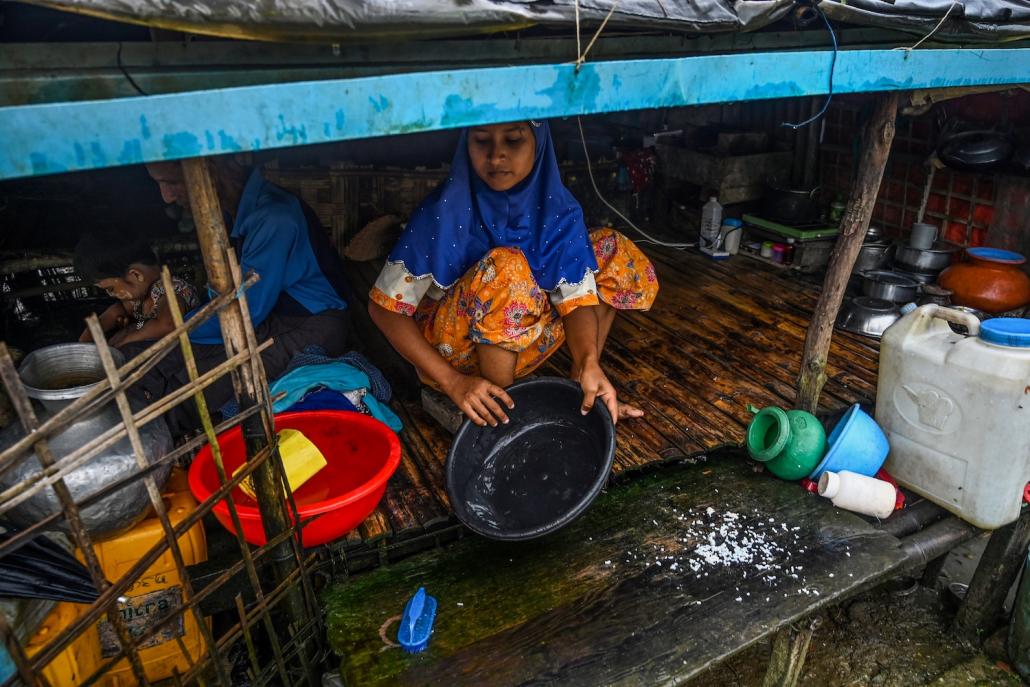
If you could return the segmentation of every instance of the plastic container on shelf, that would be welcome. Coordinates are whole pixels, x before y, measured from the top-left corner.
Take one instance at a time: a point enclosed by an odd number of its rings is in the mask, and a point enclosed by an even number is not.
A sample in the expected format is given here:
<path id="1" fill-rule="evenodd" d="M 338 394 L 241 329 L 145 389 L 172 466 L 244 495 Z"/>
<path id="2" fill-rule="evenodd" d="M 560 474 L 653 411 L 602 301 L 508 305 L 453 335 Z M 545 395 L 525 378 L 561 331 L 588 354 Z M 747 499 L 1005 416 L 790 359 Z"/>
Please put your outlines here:
<path id="1" fill-rule="evenodd" d="M 718 242 L 722 220 L 722 213 L 723 209 L 716 196 L 711 196 L 708 202 L 703 205 L 699 230 L 700 248 L 713 248 Z"/>
<path id="2" fill-rule="evenodd" d="M 760 257 L 772 259 L 773 257 L 773 251 L 774 245 L 772 241 L 766 241 L 761 244 L 760 253 Z"/>
<path id="3" fill-rule="evenodd" d="M 1030 422 L 1030 320 L 998 319 L 981 323 L 973 315 L 927 303 L 904 316 L 884 333 L 881 343 L 876 419 L 889 438 L 890 448 L 886 469 L 902 484 L 982 529 L 995 529 L 1018 519 L 1025 485 L 1030 479 Z M 964 325 L 969 335 L 954 333 L 948 322 Z"/>
<path id="4" fill-rule="evenodd" d="M 785 243 L 774 243 L 772 249 L 772 260 L 777 263 L 784 263 L 787 246 Z"/>
<path id="5" fill-rule="evenodd" d="M 794 238 L 788 238 L 783 262 L 788 265 L 793 263 L 796 251 L 796 243 Z"/>
<path id="6" fill-rule="evenodd" d="M 728 253 L 733 255 L 738 253 L 743 231 L 743 222 L 739 219 L 731 218 L 727 218 L 722 221 L 722 225 L 720 231 L 722 235 L 722 249 Z"/>
<path id="7" fill-rule="evenodd" d="M 127 603 L 119 603 L 119 610 L 134 637 L 139 637 L 170 612 L 183 606 L 184 600 L 182 583 L 171 551 L 166 549 L 160 557 L 126 592 Z M 206 652 L 196 618 L 192 612 L 186 612 L 143 644 L 140 655 L 148 680 L 155 681 L 171 678 L 176 670 L 183 673 Z M 164 530 L 152 510 L 150 516 L 121 536 L 93 544 L 105 576 L 112 581 L 119 579 L 159 540 L 164 538 Z M 175 469 L 166 486 L 164 502 L 173 528 L 195 510 L 198 504 L 190 491 L 183 471 Z M 186 565 L 193 565 L 207 560 L 206 539 L 202 524 L 198 522 L 177 540 Z M 99 683 L 105 687 L 128 687 L 137 683 L 127 660 L 123 659 L 114 666 Z M 112 625 L 105 619 L 96 624 L 101 660 L 114 656 L 120 646 Z M 190 657 L 185 656 L 179 643 L 180 638 Z"/>

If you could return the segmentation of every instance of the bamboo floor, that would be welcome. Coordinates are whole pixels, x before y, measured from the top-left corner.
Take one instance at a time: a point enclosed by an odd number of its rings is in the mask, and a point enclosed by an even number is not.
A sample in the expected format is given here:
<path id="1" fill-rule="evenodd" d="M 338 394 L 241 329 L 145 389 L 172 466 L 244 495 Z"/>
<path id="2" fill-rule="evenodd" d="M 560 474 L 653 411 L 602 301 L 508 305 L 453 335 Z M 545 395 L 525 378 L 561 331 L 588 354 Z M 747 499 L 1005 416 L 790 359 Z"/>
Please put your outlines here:
<path id="1" fill-rule="evenodd" d="M 618 424 L 615 469 L 617 476 L 652 463 L 697 456 L 719 448 L 741 445 L 750 415 L 746 404 L 792 406 L 806 330 L 818 295 L 818 285 L 779 268 L 741 256 L 719 263 L 696 253 L 649 249 L 662 287 L 652 311 L 624 313 L 617 318 L 601 362 L 623 399 L 645 409 L 646 417 Z M 378 508 L 341 546 L 357 568 L 363 550 L 366 559 L 400 558 L 405 549 L 423 548 L 437 533 L 455 530 L 444 482 L 444 467 L 451 437 L 414 402 L 396 402 L 394 406 L 406 426 L 401 435 L 404 456 Z M 878 341 L 835 331 L 820 410 L 830 412 L 857 402 L 873 403 L 876 388 Z M 358 291 L 365 294 L 378 273 L 378 264 L 353 263 L 350 270 Z M 541 369 L 542 374 L 565 375 L 569 361 L 563 350 Z"/>

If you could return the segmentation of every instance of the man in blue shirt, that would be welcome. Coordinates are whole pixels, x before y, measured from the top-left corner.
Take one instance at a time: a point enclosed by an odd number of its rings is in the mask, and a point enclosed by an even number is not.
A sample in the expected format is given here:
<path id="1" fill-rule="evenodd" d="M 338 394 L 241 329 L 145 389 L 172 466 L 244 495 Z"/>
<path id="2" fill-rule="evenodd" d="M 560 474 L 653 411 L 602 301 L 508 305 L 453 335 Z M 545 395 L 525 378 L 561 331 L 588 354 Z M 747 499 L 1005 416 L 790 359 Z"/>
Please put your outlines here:
<path id="1" fill-rule="evenodd" d="M 346 287 L 342 263 L 313 212 L 291 194 L 265 181 L 257 168 L 247 176 L 231 160 L 219 159 L 213 167 L 215 184 L 243 273 L 255 272 L 261 278 L 245 292 L 250 314 L 259 342 L 271 337 L 274 344 L 261 354 L 267 376 L 270 380 L 282 373 L 295 353 L 310 345 L 320 345 L 331 357 L 344 354 L 348 329 Z M 158 398 L 189 381 L 180 355 L 169 355 L 141 380 L 136 390 L 148 399 Z M 226 360 L 218 319 L 212 318 L 191 332 L 190 338 L 201 375 Z M 148 171 L 160 187 L 164 201 L 188 207 L 189 201 L 179 163 L 148 164 Z M 183 434 L 200 427 L 194 404 L 185 402 L 165 415 L 174 436 Z M 231 382 L 227 376 L 204 390 L 210 408 L 217 409 L 232 397 Z M 131 356 L 146 347 L 144 343 L 137 348 L 128 345 L 122 351 Z"/>

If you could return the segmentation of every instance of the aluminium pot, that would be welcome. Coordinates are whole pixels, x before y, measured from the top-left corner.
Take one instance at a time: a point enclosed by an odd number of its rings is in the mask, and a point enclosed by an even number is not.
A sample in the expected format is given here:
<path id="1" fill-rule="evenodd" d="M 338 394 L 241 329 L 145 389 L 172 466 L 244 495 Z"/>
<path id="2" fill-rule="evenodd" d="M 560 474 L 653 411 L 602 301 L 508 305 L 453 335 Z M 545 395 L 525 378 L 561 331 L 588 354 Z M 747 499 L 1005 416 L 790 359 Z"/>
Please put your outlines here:
<path id="1" fill-rule="evenodd" d="M 880 269 L 886 265 L 889 260 L 888 251 L 890 247 L 888 243 L 875 243 L 871 242 L 863 244 L 860 250 L 853 269 L 853 273 L 860 274 L 867 271 Z"/>
<path id="2" fill-rule="evenodd" d="M 950 265 L 953 257 L 959 250 L 959 246 L 943 240 L 937 240 L 930 249 L 920 249 L 904 244 L 898 244 L 894 258 L 894 264 L 909 272 L 915 272 L 925 274 L 938 273 Z"/>
<path id="3" fill-rule="evenodd" d="M 44 347 L 28 354 L 18 369 L 27 394 L 38 405 L 37 414 L 41 424 L 95 387 L 106 376 L 95 344 L 72 343 Z M 86 529 L 93 537 L 106 538 L 127 530 L 147 513 L 151 503 L 142 479 L 127 484 L 110 495 L 79 510 Z M 124 438 L 66 474 L 64 480 L 74 500 L 78 503 L 103 488 L 139 473 L 140 468 L 128 438 Z M 64 429 L 52 435 L 47 443 L 56 463 L 114 426 L 122 424 L 121 416 L 113 400 L 90 413 L 81 415 Z M 17 528 L 26 528 L 63 508 L 52 488 L 43 488 L 5 512 L 5 517 Z M 172 440 L 164 419 L 158 418 L 139 428 L 145 463 L 152 463 L 172 449 Z M 0 491 L 38 479 L 42 466 L 30 448 L 15 459 L 14 465 L 0 476 Z M 6 449 L 24 436 L 20 425 L 15 423 L 0 432 L 0 450 Z M 150 472 L 159 489 L 163 487 L 172 468 L 169 462 Z M 111 350 L 116 363 L 120 365 L 124 360 L 118 351 Z M 68 529 L 63 519 L 60 527 Z"/>
<path id="4" fill-rule="evenodd" d="M 863 280 L 862 284 L 863 294 L 867 297 L 889 301 L 893 303 L 907 303 L 914 302 L 918 296 L 919 286 L 917 281 L 906 276 L 894 272 L 883 270 L 872 270 L 862 274 Z"/>

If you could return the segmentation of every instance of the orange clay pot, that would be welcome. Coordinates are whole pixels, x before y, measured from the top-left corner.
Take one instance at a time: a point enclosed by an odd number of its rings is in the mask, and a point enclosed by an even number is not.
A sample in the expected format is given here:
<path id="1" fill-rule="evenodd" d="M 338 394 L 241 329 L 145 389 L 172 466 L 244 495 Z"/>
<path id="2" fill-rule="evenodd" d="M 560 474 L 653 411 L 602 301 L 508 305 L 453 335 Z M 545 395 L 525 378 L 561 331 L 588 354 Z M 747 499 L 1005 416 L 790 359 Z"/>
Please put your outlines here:
<path id="1" fill-rule="evenodd" d="M 1030 277 L 1020 268 L 1026 261 L 1026 257 L 1014 252 L 991 248 L 971 248 L 966 251 L 968 260 L 951 266 L 942 272 L 939 278 L 939 285 L 954 292 L 952 299 L 954 303 L 990 313 L 998 313 L 1016 309 L 1030 304 Z"/>

